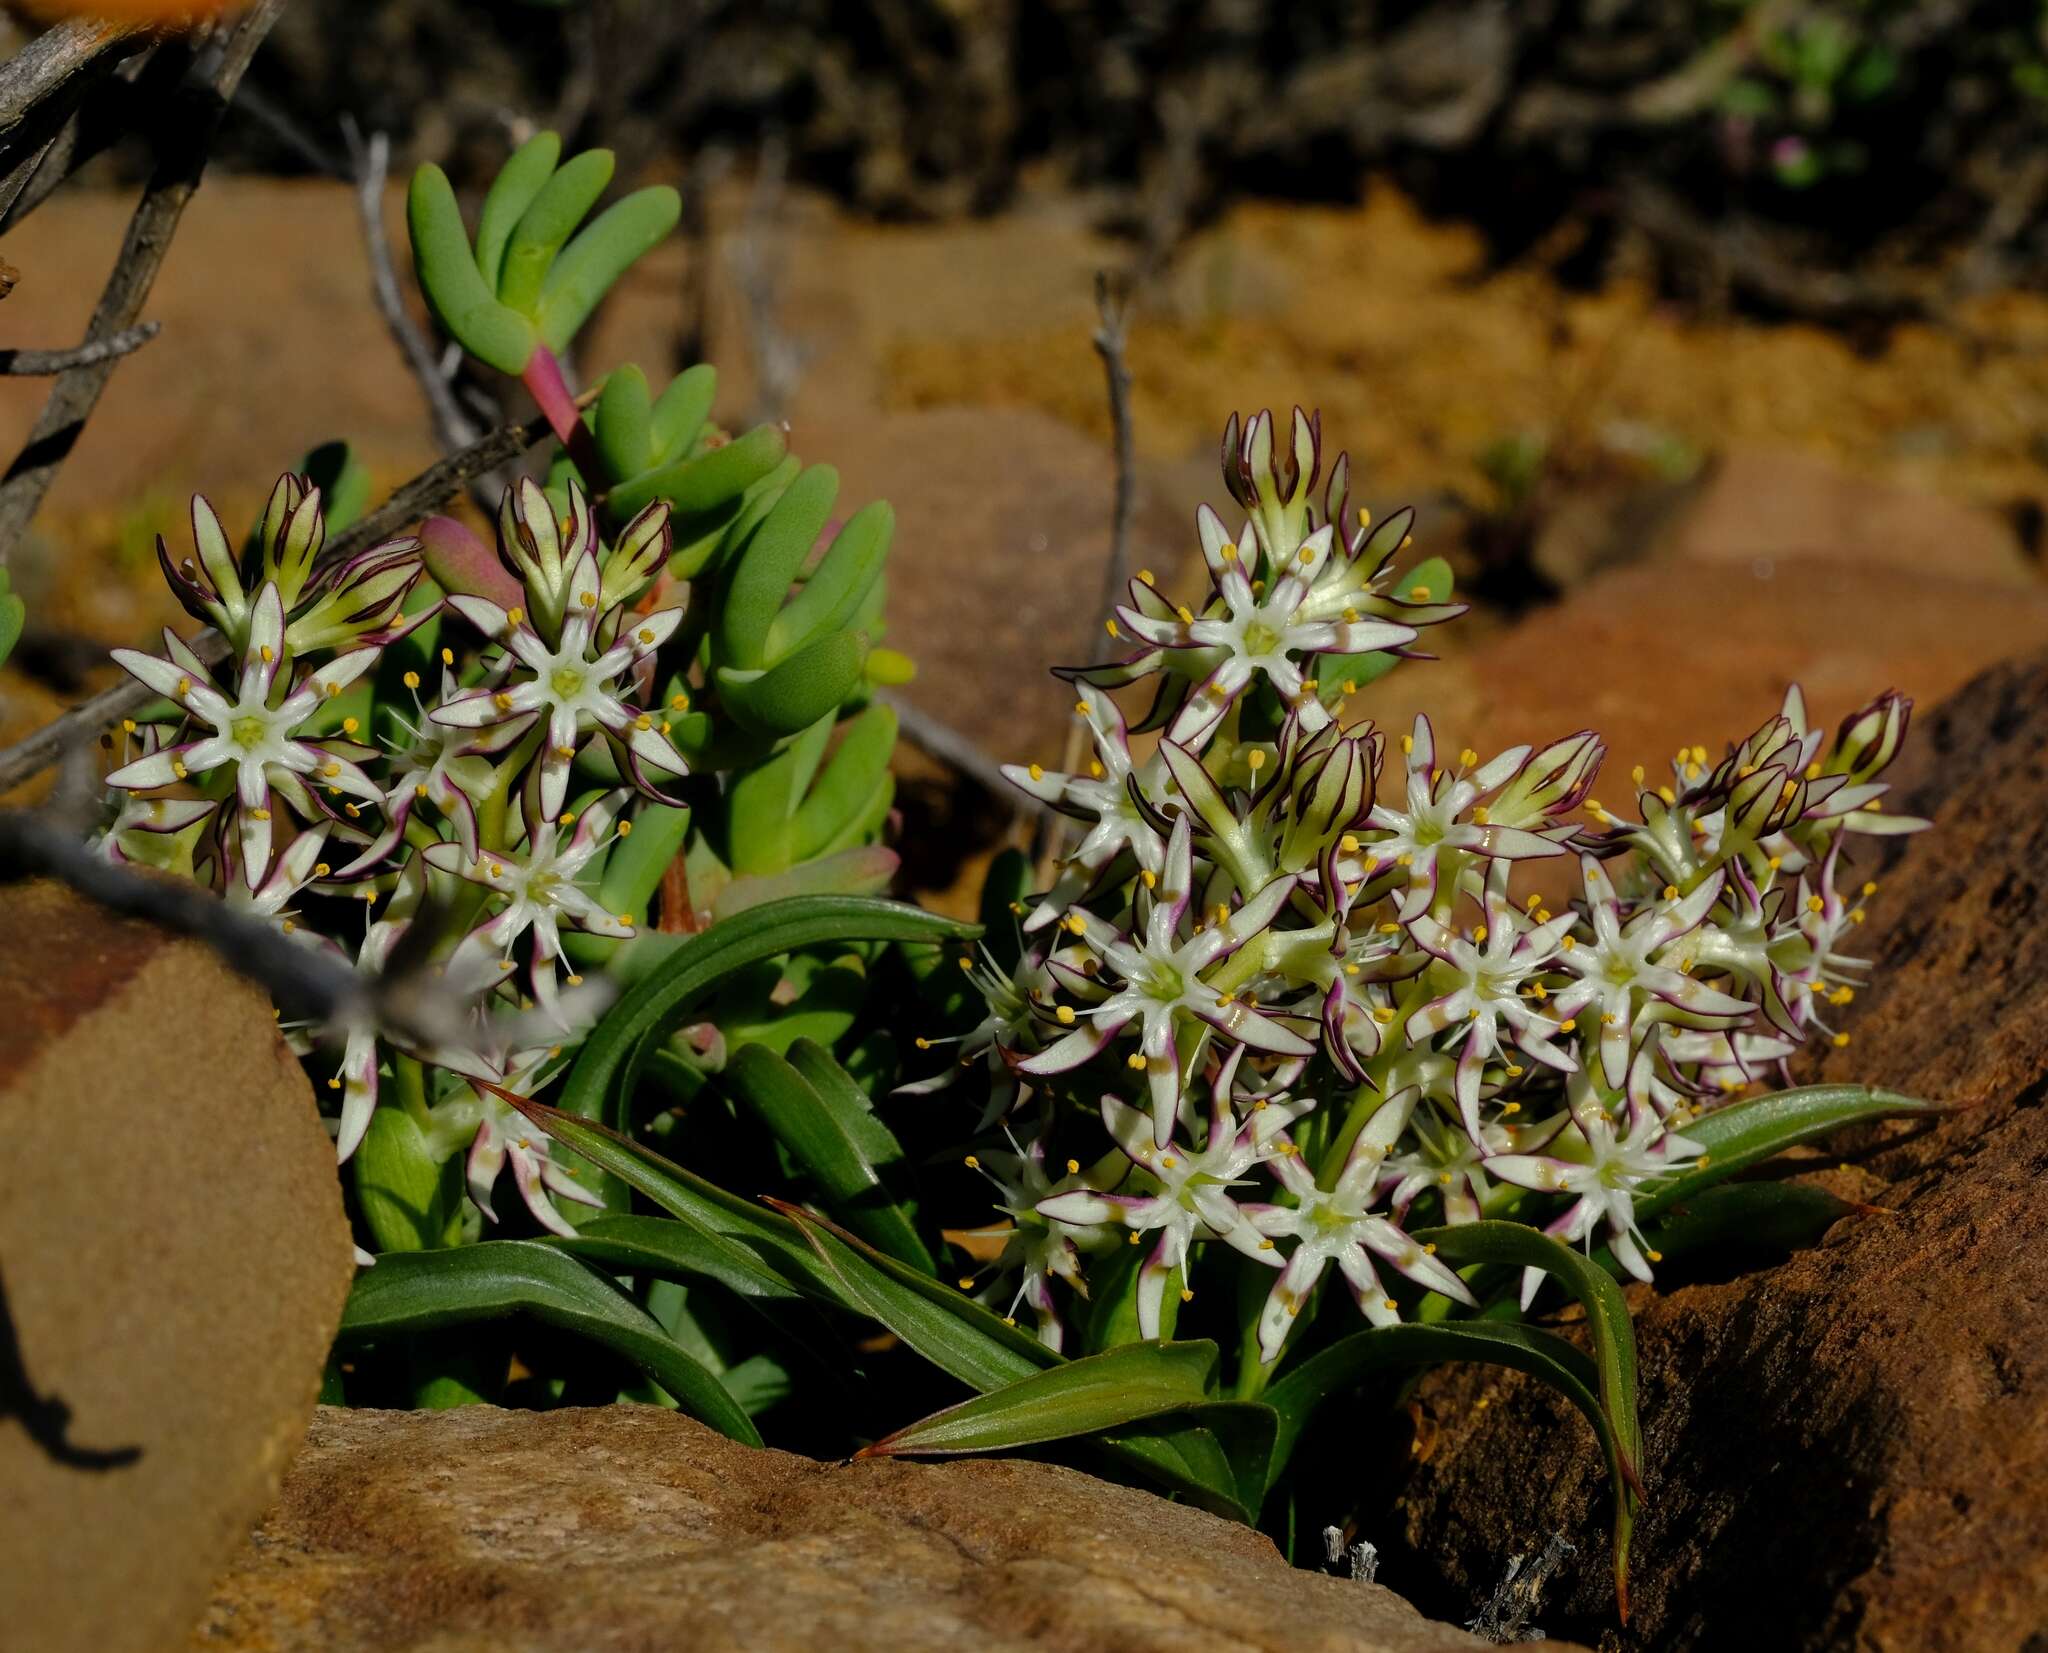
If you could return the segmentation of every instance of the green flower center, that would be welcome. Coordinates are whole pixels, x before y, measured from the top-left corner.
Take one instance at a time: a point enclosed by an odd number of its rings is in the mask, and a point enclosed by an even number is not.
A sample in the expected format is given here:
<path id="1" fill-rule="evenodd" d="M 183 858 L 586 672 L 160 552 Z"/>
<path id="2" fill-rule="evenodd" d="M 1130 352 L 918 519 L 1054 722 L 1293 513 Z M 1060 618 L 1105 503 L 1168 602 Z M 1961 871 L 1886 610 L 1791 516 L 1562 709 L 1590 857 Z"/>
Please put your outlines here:
<path id="1" fill-rule="evenodd" d="M 554 669 L 549 680 L 553 692 L 558 699 L 567 700 L 575 697 L 582 691 L 585 681 L 585 673 L 571 666 L 559 666 Z"/>
<path id="2" fill-rule="evenodd" d="M 1186 990 L 1185 978 L 1179 970 L 1167 963 L 1162 962 L 1151 965 L 1141 988 L 1149 996 L 1163 1003 L 1177 1002 Z"/>
<path id="3" fill-rule="evenodd" d="M 1272 653 L 1282 640 L 1282 633 L 1262 619 L 1254 619 L 1246 628 L 1244 635 L 1244 651 L 1250 655 L 1264 655 Z"/>
<path id="4" fill-rule="evenodd" d="M 257 715 L 247 715 L 234 720 L 229 729 L 230 738 L 244 750 L 253 751 L 263 745 L 269 734 L 269 721 Z"/>

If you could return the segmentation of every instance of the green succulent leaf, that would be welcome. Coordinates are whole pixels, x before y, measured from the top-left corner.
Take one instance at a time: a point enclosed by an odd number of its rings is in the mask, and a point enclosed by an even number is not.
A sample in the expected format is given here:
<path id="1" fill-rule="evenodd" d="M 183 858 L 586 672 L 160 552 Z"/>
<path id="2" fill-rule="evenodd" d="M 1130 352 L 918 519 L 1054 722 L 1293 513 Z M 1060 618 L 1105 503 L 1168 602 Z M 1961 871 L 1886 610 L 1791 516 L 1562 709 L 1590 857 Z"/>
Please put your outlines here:
<path id="1" fill-rule="evenodd" d="M 608 500 L 609 510 L 623 521 L 657 499 L 667 499 L 682 520 L 724 507 L 781 465 L 787 456 L 787 438 L 779 427 L 762 425 L 726 444 L 640 474 L 614 487 Z M 685 537 L 679 527 L 678 542 Z"/>
<path id="2" fill-rule="evenodd" d="M 806 468 L 786 489 L 740 551 L 719 606 L 714 632 L 720 664 L 745 671 L 758 671 L 773 663 L 768 648 L 770 629 L 830 517 L 838 492 L 838 474 L 831 466 L 817 465 Z"/>
<path id="3" fill-rule="evenodd" d="M 381 1254 L 439 1249 L 458 1243 L 465 1199 L 459 1154 L 438 1157 L 414 1118 L 400 1107 L 378 1107 L 349 1167 L 362 1215 Z"/>
<path id="4" fill-rule="evenodd" d="M 500 301 L 480 272 L 466 233 L 453 189 L 442 169 L 430 163 L 416 171 L 408 194 L 408 221 L 416 272 L 422 290 L 443 327 L 468 353 L 500 371 L 515 376 L 524 372 L 539 338 L 531 321 Z"/>
<path id="5" fill-rule="evenodd" d="M 538 1242 L 507 1240 L 445 1250 L 391 1254 L 358 1274 L 337 1333 L 343 1343 L 361 1342 L 523 1314 L 594 1340 L 634 1363 L 672 1395 L 686 1412 L 737 1441 L 760 1446 L 760 1436 L 746 1411 L 710 1370 L 687 1353 L 647 1314 L 604 1277 L 564 1253 Z"/>
<path id="6" fill-rule="evenodd" d="M 536 319 L 544 342 L 558 352 L 565 350 L 596 304 L 632 264 L 666 237 L 679 221 L 681 205 L 677 191 L 666 186 L 653 186 L 632 193 L 603 212 L 569 244 L 554 261 L 541 288 Z"/>
<path id="7" fill-rule="evenodd" d="M 514 230 L 537 196 L 554 175 L 561 153 L 561 138 L 552 131 L 540 131 L 515 151 L 502 168 L 483 202 L 477 230 L 475 260 L 482 280 L 493 293 L 498 292 L 506 249 Z"/>
<path id="8" fill-rule="evenodd" d="M 883 575 L 894 527 L 893 509 L 884 501 L 875 501 L 857 511 L 836 536 L 815 570 L 772 619 L 766 634 L 765 655 L 768 660 L 780 660 L 809 639 L 856 624 L 861 606 Z"/>
<path id="9" fill-rule="evenodd" d="M 860 1456 L 947 1455 L 1009 1449 L 1092 1434 L 1163 1414 L 1199 1406 L 1210 1397 L 1220 1353 L 1212 1340 L 1136 1343 L 1059 1364 L 949 1407 L 889 1435 L 864 1450 Z"/>
<path id="10" fill-rule="evenodd" d="M 515 225 L 506 244 L 496 288 L 498 301 L 524 316 L 536 320 L 543 284 L 558 254 L 609 184 L 615 167 L 612 152 L 600 149 L 583 152 L 557 168 L 535 195 Z"/>
<path id="11" fill-rule="evenodd" d="M 696 364 L 676 376 L 654 405 L 650 422 L 650 460 L 656 464 L 667 464 L 681 458 L 693 448 L 709 417 L 716 398 L 717 374 L 710 364 Z"/>
<path id="12" fill-rule="evenodd" d="M 742 727 L 765 736 L 787 736 L 806 728 L 842 705 L 860 684 L 867 646 L 864 636 L 844 630 L 815 639 L 763 672 L 722 668 L 715 674 L 723 703 Z"/>

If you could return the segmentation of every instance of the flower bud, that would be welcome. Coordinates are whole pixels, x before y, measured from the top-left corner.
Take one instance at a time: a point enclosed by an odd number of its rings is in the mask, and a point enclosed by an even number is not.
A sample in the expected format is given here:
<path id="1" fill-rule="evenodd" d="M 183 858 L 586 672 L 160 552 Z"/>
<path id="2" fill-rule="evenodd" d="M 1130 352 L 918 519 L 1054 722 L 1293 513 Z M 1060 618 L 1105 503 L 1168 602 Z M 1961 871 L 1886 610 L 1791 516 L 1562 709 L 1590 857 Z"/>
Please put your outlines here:
<path id="1" fill-rule="evenodd" d="M 671 508 L 666 501 L 658 501 L 639 512 L 620 533 L 614 547 L 602 561 L 599 605 L 604 611 L 635 599 L 668 560 L 672 543 Z"/>
<path id="2" fill-rule="evenodd" d="M 1325 852 L 1347 832 L 1363 824 L 1374 800 L 1372 734 L 1337 738 L 1332 725 L 1303 747 L 1290 778 L 1286 809 L 1289 819 L 1280 844 L 1278 863 L 1286 871 L 1299 872 L 1322 859 Z"/>
<path id="3" fill-rule="evenodd" d="M 1488 807 L 1489 820 L 1501 826 L 1528 828 L 1538 825 L 1543 819 L 1568 813 L 1584 799 L 1605 756 L 1605 744 L 1594 731 L 1586 730 L 1556 741 L 1533 754 Z"/>
<path id="4" fill-rule="evenodd" d="M 275 485 L 259 532 L 263 579 L 276 584 L 288 611 L 297 603 L 307 584 L 326 537 L 322 491 L 287 472 Z"/>
<path id="5" fill-rule="evenodd" d="M 1845 719 L 1837 735 L 1836 751 L 1829 768 L 1846 772 L 1854 783 L 1867 782 L 1885 769 L 1896 754 L 1908 726 L 1912 701 L 1888 690 L 1867 706 Z"/>
<path id="6" fill-rule="evenodd" d="M 285 638 L 293 654 L 340 647 L 363 640 L 385 645 L 425 619 L 433 611 L 431 606 L 412 617 L 403 616 L 404 602 L 423 572 L 419 540 L 405 537 L 375 546 L 331 571 L 320 582 L 313 603 L 290 621 Z"/>

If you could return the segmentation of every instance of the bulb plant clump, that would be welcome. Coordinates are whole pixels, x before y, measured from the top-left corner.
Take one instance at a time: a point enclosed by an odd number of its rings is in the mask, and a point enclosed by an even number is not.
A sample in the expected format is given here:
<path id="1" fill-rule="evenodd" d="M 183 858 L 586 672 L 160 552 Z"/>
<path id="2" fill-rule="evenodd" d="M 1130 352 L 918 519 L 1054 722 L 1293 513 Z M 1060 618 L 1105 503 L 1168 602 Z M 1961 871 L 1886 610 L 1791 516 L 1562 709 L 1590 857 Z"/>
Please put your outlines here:
<path id="1" fill-rule="evenodd" d="M 217 670 L 168 629 L 160 653 L 117 650 L 119 664 L 161 698 L 120 729 L 102 854 L 190 876 L 284 931 L 379 975 L 401 958 L 425 964 L 465 1010 L 446 1042 L 405 1044 L 374 1028 L 353 1028 L 337 1050 L 298 1032 L 353 1183 L 363 1256 L 471 1241 L 503 1218 L 506 1169 L 531 1227 L 569 1237 L 571 1207 L 601 1208 L 604 1195 L 503 1100 L 544 1090 L 572 1064 L 593 1014 L 662 949 L 746 908 L 799 895 L 879 892 L 896 864 L 879 840 L 891 803 L 895 715 L 871 696 L 909 664 L 879 644 L 891 515 L 877 504 L 835 523 L 836 473 L 799 464 L 770 426 L 732 438 L 710 420 L 716 376 L 693 367 L 655 398 L 637 367 L 615 369 L 587 411 L 568 392 L 561 354 L 604 290 L 676 220 L 673 191 L 639 191 L 575 232 L 611 176 L 610 155 L 596 151 L 559 166 L 559 141 L 543 133 L 515 154 L 484 202 L 474 244 L 445 178 L 428 166 L 413 185 L 412 230 L 421 285 L 440 325 L 479 361 L 523 376 L 562 444 L 546 478 L 508 486 L 489 535 L 442 514 L 375 546 L 333 549 L 366 504 L 367 479 L 339 445 L 278 480 L 260 524 L 237 546 L 205 498 L 192 500 L 190 551 L 158 550 L 172 592 L 226 643 Z M 674 1051 L 671 1074 L 691 1083 L 723 1059 L 715 1039 Z M 777 981 L 783 1003 L 804 1011 L 808 986 Z"/>

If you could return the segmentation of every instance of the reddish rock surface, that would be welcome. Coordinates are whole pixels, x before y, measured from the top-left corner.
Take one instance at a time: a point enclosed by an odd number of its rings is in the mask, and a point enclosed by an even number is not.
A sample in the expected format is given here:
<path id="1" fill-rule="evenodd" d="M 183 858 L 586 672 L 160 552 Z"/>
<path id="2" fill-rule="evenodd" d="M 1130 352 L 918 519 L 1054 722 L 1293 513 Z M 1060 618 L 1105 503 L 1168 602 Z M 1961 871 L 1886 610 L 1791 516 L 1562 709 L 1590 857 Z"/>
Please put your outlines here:
<path id="1" fill-rule="evenodd" d="M 0 886 L 0 1640 L 23 1653 L 148 1653 L 177 1643 L 205 1604 L 212 1579 L 271 1498 L 311 1416 L 322 1368 L 354 1270 L 332 1157 L 305 1075 L 278 1035 L 268 1002 L 203 947 L 103 913 L 53 885 Z"/>
<path id="2" fill-rule="evenodd" d="M 1484 1645 L 1460 1631 L 1424 1620 L 1389 1590 L 1290 1569 L 1266 1539 L 1240 1526 L 1063 1468 L 1028 1462 L 959 1461 L 935 1466 L 873 1459 L 840 1466 L 738 1445 L 683 1416 L 641 1406 L 528 1414 L 471 1407 L 432 1413 L 320 1411 L 277 1505 L 226 1577 L 191 1646 L 193 1653 L 582 1653 L 596 1649 L 705 1653 L 793 1649 L 856 1653 L 1455 1653 Z"/>
<path id="3" fill-rule="evenodd" d="M 1936 817 L 1937 828 L 1868 861 L 1880 887 L 1867 931 L 1876 969 L 1848 1024 L 1854 1041 L 1819 1065 L 1821 1078 L 1868 1080 L 1959 1107 L 1933 1127 L 1871 1126 L 1835 1146 L 1857 1162 L 1866 1198 L 1892 1213 L 1838 1224 L 1821 1245 L 1760 1273 L 1638 1298 L 1649 1501 L 1634 1542 L 1634 1622 L 1616 1631 L 1604 1564 L 1605 1491 L 1583 1426 L 1527 1381 L 1471 1369 L 1438 1375 L 1422 1391 L 1434 1447 L 1413 1471 L 1400 1507 L 1398 1577 L 1437 1568 L 1445 1603 L 1470 1599 L 1496 1576 L 1501 1555 L 1561 1530 L 1580 1545 L 1580 1562 L 1543 1610 L 1545 1627 L 1611 1648 L 2040 1649 L 2048 1639 L 2048 1145 L 2041 1104 L 2048 1091 L 2048 950 L 2048 657 L 1992 670 L 1913 726 L 1900 806 Z"/>

